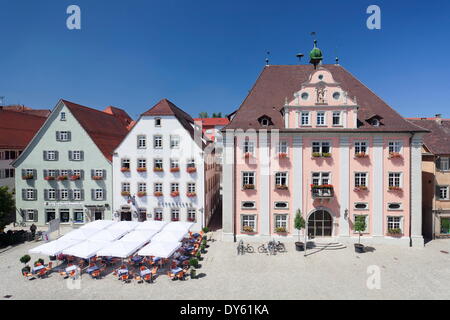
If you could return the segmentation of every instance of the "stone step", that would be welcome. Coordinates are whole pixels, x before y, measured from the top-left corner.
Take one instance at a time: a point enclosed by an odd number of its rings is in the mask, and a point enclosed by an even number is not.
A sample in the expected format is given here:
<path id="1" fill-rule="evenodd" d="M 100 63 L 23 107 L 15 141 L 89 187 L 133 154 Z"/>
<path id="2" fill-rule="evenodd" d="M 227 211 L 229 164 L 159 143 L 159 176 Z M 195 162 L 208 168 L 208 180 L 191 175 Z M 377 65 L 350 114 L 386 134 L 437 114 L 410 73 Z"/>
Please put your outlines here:
<path id="1" fill-rule="evenodd" d="M 337 250 L 344 249 L 347 247 L 343 244 L 339 243 L 314 243 L 314 247 L 311 249 L 316 249 L 333 250 Z"/>

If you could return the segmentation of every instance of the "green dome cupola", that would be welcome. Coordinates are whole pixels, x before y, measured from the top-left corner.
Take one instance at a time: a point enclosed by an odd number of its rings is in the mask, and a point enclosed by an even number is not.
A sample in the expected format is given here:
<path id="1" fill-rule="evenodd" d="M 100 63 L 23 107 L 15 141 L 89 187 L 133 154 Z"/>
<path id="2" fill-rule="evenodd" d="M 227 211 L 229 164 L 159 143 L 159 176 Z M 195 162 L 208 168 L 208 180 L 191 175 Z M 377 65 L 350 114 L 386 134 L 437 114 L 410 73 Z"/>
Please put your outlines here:
<path id="1" fill-rule="evenodd" d="M 310 63 L 314 65 L 315 68 L 320 64 L 323 59 L 323 55 L 321 50 L 317 47 L 317 40 L 314 40 L 314 47 L 310 53 Z"/>

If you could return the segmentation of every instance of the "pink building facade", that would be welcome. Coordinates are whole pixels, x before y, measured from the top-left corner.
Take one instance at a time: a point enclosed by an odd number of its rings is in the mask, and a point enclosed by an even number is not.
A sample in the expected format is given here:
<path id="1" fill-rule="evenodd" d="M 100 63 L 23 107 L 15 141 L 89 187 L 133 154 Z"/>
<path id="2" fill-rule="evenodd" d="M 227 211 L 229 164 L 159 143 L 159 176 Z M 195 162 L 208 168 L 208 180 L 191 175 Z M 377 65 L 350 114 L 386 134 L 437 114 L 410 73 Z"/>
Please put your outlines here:
<path id="1" fill-rule="evenodd" d="M 353 228 L 356 216 L 364 216 L 367 227 L 362 237 L 366 244 L 386 242 L 405 245 L 424 246 L 421 230 L 421 149 L 424 130 L 405 120 L 366 87 L 339 65 L 320 65 L 316 67 L 304 65 L 293 66 L 266 66 L 249 95 L 224 131 L 223 206 L 223 230 L 224 240 L 244 238 L 266 240 L 271 238 L 298 239 L 298 232 L 294 226 L 295 216 L 299 209 L 307 224 L 306 230 L 310 238 L 331 238 L 341 242 L 355 241 L 359 234 Z"/>

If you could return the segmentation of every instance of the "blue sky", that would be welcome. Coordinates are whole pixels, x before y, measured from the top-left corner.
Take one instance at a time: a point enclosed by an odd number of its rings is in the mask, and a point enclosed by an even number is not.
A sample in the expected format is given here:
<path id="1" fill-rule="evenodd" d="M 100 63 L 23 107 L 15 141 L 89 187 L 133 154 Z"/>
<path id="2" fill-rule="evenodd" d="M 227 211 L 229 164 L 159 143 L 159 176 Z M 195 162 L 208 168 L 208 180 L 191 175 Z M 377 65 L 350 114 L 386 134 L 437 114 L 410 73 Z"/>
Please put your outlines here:
<path id="1" fill-rule="evenodd" d="M 164 96 L 196 117 L 200 111 L 229 113 L 238 108 L 265 64 L 266 51 L 271 51 L 270 64 L 297 64 L 296 53 L 301 52 L 307 54 L 312 47 L 311 31 L 315 31 L 327 63 L 333 63 L 336 55 L 340 57 L 341 64 L 404 116 L 432 116 L 438 112 L 449 118 L 450 78 L 449 38 L 450 24 L 450 2 L 446 0 L 436 1 L 367 1 L 363 0 L 279 1 L 245 0 L 238 1 L 198 0 L 171 1 L 135 0 L 122 1 L 86 0 L 27 0 L 0 0 L 1 67 L 0 96 L 6 96 L 6 104 L 20 103 L 37 108 L 53 108 L 60 97 L 98 109 L 111 105 L 124 108 L 134 117 L 147 110 Z M 66 29 L 66 8 L 72 4 L 80 5 L 82 17 L 82 30 L 74 31 Z M 366 9 L 371 3 L 381 6 L 382 30 L 368 30 Z"/>

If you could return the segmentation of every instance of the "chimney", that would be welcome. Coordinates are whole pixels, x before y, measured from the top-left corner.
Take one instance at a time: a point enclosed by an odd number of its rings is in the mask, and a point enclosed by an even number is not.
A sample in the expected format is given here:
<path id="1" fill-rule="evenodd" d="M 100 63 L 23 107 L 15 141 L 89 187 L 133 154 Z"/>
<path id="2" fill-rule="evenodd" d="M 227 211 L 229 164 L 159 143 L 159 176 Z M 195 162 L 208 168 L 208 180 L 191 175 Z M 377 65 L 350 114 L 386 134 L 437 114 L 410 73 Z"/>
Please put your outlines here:
<path id="1" fill-rule="evenodd" d="M 440 125 L 442 124 L 442 114 L 436 114 L 435 117 L 436 122 Z"/>

